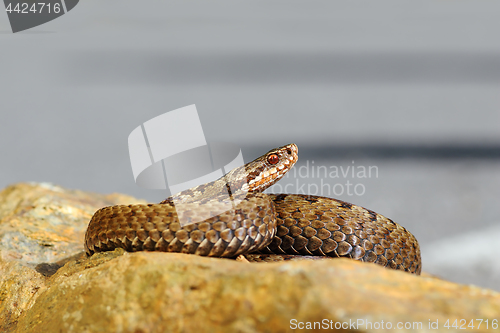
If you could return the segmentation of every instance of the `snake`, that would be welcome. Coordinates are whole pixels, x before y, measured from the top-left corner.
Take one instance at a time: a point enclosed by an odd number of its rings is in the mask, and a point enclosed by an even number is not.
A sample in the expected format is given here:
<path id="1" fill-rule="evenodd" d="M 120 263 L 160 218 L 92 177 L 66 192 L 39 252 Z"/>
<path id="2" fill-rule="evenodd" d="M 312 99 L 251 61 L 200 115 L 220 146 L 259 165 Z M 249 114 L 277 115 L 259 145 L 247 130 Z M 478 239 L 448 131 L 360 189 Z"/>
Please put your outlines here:
<path id="1" fill-rule="evenodd" d="M 252 253 L 280 255 L 342 257 L 377 264 L 387 268 L 404 271 L 419 275 L 422 267 L 419 244 L 415 237 L 402 226 L 371 210 L 343 201 L 321 196 L 302 194 L 268 194 L 263 192 L 282 178 L 298 161 L 298 147 L 293 143 L 274 149 L 246 164 L 235 168 L 217 180 L 193 187 L 173 195 L 159 203 L 118 205 L 101 208 L 92 216 L 85 234 L 84 248 L 87 255 L 122 248 L 129 252 L 147 251 L 177 252 L 212 257 L 234 258 Z"/>

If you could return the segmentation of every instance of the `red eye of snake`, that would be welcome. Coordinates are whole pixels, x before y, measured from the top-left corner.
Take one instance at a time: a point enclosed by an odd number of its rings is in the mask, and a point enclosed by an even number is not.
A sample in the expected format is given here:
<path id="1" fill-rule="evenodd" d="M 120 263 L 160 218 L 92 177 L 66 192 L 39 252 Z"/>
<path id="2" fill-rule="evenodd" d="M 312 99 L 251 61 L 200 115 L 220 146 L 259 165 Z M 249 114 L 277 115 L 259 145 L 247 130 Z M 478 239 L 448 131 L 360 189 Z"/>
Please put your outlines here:
<path id="1" fill-rule="evenodd" d="M 277 164 L 279 161 L 279 156 L 276 154 L 272 154 L 267 157 L 267 161 L 272 165 Z"/>

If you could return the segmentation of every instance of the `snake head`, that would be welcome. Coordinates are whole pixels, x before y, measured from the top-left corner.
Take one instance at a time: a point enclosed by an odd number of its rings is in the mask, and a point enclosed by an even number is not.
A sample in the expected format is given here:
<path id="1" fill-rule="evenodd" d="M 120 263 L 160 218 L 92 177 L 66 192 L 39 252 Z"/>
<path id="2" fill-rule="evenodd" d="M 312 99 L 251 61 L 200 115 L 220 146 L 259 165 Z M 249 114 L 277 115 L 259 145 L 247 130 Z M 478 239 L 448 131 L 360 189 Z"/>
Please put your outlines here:
<path id="1" fill-rule="evenodd" d="M 234 199 L 239 198 L 243 198 L 252 193 L 260 193 L 278 181 L 291 169 L 298 159 L 298 147 L 294 144 L 289 144 L 284 146 L 270 150 L 270 151 L 254 160 L 242 166 L 233 169 L 217 180 L 209 183 L 200 185 L 178 193 L 161 202 L 164 203 L 175 201 L 184 203 L 191 202 L 204 202 L 220 196 L 227 199 L 228 189 Z"/>
<path id="2" fill-rule="evenodd" d="M 291 169 L 298 159 L 298 147 L 294 144 L 290 144 L 273 149 L 253 161 L 246 164 L 245 166 L 248 188 L 248 192 L 261 192 L 271 186 L 278 181 Z"/>

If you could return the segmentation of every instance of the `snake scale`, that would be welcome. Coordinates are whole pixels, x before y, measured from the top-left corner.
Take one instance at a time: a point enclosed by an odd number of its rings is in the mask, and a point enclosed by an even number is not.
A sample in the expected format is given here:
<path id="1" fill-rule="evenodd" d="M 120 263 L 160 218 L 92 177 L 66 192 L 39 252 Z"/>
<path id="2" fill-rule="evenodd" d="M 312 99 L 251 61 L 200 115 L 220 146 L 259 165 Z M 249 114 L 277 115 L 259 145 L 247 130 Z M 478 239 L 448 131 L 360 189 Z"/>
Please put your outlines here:
<path id="1" fill-rule="evenodd" d="M 88 226 L 85 237 L 85 251 L 89 256 L 96 252 L 109 251 L 119 247 L 129 251 L 157 251 L 190 253 L 204 256 L 233 258 L 241 254 L 256 253 L 341 257 L 379 264 L 385 267 L 420 274 L 422 265 L 419 246 L 415 237 L 402 226 L 383 216 L 365 208 L 335 199 L 312 195 L 264 194 L 264 190 L 278 181 L 291 169 L 298 159 L 298 148 L 294 143 L 272 150 L 251 162 L 232 170 L 218 180 L 177 193 L 158 204 L 136 205 L 120 205 L 101 208 L 93 216 Z M 219 214 L 200 220 L 201 213 L 217 211 L 231 203 L 235 204 Z M 183 205 L 183 210 L 176 209 L 179 203 Z M 188 221 L 187 225 L 179 221 Z"/>

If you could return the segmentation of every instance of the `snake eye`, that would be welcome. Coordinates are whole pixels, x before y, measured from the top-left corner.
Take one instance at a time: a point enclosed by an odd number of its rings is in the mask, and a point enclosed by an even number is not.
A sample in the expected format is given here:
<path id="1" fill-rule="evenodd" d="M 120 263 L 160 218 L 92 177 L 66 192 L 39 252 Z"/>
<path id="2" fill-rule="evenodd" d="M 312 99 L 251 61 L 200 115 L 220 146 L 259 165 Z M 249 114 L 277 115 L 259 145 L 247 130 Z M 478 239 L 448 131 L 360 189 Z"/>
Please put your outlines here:
<path id="1" fill-rule="evenodd" d="M 270 154 L 267 158 L 268 163 L 270 163 L 272 165 L 277 164 L 279 161 L 279 156 L 276 154 Z"/>
<path id="2" fill-rule="evenodd" d="M 292 152 L 290 148 L 287 149 L 287 154 L 290 155 L 292 154 Z"/>

